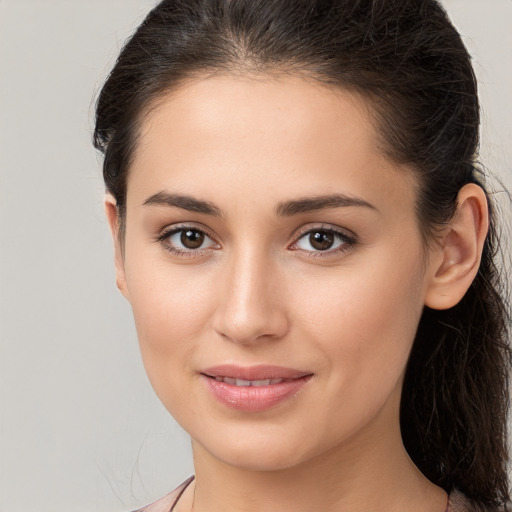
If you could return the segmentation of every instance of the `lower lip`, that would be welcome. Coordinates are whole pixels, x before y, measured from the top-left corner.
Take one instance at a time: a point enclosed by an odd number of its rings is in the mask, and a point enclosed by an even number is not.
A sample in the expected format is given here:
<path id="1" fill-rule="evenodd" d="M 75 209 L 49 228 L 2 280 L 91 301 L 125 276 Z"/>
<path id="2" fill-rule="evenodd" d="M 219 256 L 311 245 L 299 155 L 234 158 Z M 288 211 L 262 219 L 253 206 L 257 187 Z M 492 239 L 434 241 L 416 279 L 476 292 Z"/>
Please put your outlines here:
<path id="1" fill-rule="evenodd" d="M 255 412 L 267 410 L 286 400 L 291 398 L 301 391 L 312 375 L 308 375 L 303 377 L 265 386 L 238 386 L 219 381 L 213 378 L 202 375 L 203 379 L 211 392 L 218 401 L 233 409 L 250 412 Z"/>

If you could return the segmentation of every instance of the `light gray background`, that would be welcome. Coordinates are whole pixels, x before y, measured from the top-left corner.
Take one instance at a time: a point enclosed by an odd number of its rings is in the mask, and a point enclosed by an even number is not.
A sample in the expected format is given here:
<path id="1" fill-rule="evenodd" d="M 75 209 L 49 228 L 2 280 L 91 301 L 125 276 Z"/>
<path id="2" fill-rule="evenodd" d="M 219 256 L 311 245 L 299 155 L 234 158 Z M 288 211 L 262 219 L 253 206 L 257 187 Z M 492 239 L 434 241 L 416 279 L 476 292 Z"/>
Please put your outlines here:
<path id="1" fill-rule="evenodd" d="M 129 510 L 169 491 L 192 472 L 188 440 L 153 395 L 141 365 L 130 309 L 115 288 L 110 240 L 103 214 L 99 161 L 90 144 L 93 97 L 114 61 L 121 44 L 155 2 L 147 0 L 0 0 L 0 512 L 111 511 Z M 512 187 L 512 36 L 512 0 L 445 0 L 445 5 L 474 56 L 483 105 L 482 160 Z"/>

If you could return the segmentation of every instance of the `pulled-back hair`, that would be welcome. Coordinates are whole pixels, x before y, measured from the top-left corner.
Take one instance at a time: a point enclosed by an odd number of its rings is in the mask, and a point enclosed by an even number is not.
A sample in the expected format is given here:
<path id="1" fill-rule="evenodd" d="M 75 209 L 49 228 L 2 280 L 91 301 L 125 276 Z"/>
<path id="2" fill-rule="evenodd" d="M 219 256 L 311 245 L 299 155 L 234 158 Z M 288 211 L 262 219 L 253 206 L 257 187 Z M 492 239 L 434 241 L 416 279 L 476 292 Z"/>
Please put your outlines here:
<path id="1" fill-rule="evenodd" d="M 142 120 L 162 95 L 184 84 L 187 79 L 215 74 L 288 73 L 309 76 L 320 83 L 352 91 L 368 99 L 380 137 L 380 150 L 395 162 L 407 164 L 419 178 L 416 214 L 426 245 L 435 239 L 437 229 L 448 222 L 455 212 L 458 192 L 467 183 L 477 183 L 485 190 L 476 162 L 479 139 L 479 108 L 476 82 L 469 54 L 443 8 L 434 0 L 165 0 L 155 7 L 124 47 L 98 98 L 94 145 L 105 155 L 103 169 L 107 190 L 115 197 L 122 226 L 124 221 L 127 179 Z M 509 389 L 510 350 L 508 344 L 508 315 L 496 265 L 496 231 L 493 207 L 489 206 L 491 221 L 478 274 L 464 298 L 453 308 L 441 311 L 425 308 L 410 355 L 403 386 L 400 421 L 404 445 L 415 464 L 433 482 L 449 492 L 457 488 L 482 507 L 496 507 L 509 501 L 506 430 Z"/>

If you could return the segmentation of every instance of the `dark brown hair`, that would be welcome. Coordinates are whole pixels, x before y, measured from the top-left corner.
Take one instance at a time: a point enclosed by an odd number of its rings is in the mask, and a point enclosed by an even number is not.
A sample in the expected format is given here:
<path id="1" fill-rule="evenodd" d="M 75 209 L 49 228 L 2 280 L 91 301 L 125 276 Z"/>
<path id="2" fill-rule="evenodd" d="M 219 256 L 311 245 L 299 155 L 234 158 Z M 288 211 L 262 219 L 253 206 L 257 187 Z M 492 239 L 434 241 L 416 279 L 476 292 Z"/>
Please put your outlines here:
<path id="1" fill-rule="evenodd" d="M 426 243 L 435 236 L 436 228 L 450 220 L 455 210 L 458 191 L 467 183 L 483 184 L 476 166 L 479 128 L 479 108 L 476 83 L 469 54 L 440 4 L 434 0 L 165 0 L 154 8 L 124 47 L 98 98 L 94 144 L 105 155 L 103 170 L 107 189 L 116 198 L 120 220 L 124 221 L 127 179 L 143 115 L 166 92 L 178 87 L 191 77 L 219 73 L 290 73 L 306 75 L 322 83 L 355 91 L 367 98 L 374 114 L 382 141 L 381 148 L 392 160 L 410 165 L 420 180 L 416 212 Z M 494 507 L 509 501 L 506 431 L 510 353 L 508 345 L 508 317 L 495 264 L 496 248 L 494 211 L 478 275 L 460 303 L 447 311 L 424 310 L 409 360 L 402 394 L 401 426 L 404 443 L 413 461 L 430 480 L 450 492 L 454 487 L 464 492 L 477 506 Z"/>

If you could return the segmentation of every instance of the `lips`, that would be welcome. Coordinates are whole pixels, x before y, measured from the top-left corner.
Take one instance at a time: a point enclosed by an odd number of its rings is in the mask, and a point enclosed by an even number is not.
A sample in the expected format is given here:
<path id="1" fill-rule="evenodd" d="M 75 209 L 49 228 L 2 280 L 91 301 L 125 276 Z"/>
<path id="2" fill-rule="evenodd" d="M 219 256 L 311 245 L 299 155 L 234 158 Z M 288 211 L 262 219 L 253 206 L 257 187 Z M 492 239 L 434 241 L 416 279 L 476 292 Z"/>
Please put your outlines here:
<path id="1" fill-rule="evenodd" d="M 312 376 L 312 373 L 284 367 L 263 365 L 248 367 L 229 365 L 222 365 L 206 369 L 200 373 L 208 389 L 219 402 L 233 409 L 249 412 L 257 412 L 271 408 L 299 393 Z"/>

